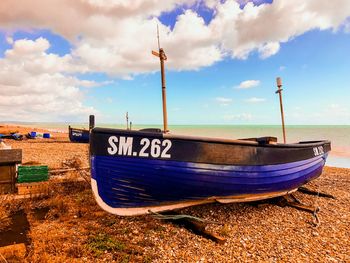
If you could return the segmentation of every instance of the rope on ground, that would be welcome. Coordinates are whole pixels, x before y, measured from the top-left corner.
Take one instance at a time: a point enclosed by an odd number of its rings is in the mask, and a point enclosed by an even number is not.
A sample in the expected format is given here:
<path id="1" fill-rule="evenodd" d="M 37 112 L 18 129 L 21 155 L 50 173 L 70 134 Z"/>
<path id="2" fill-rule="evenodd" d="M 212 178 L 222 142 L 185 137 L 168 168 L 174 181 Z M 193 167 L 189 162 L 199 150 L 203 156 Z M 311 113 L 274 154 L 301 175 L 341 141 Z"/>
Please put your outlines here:
<path id="1" fill-rule="evenodd" d="M 56 176 L 60 174 L 73 171 L 77 172 L 77 173 L 89 186 L 91 180 L 90 176 L 86 175 L 86 171 L 90 169 L 90 167 L 82 167 L 80 168 L 70 168 L 62 169 L 50 170 L 49 173 L 50 174 L 53 176 Z"/>
<path id="2" fill-rule="evenodd" d="M 5 263 L 9 263 L 8 262 L 4 256 L 0 253 L 1 258 L 3 259 Z"/>
<path id="3" fill-rule="evenodd" d="M 80 170 L 78 173 L 78 174 L 82 179 L 83 177 L 83 179 L 89 186 L 91 183 L 91 177 L 89 176 L 85 173 L 87 171 L 83 170 Z"/>
<path id="4" fill-rule="evenodd" d="M 316 228 L 321 224 L 321 222 L 317 214 L 318 211 L 320 211 L 316 208 L 313 213 L 313 223 Z"/>
<path id="5" fill-rule="evenodd" d="M 180 214 L 169 215 L 165 215 L 149 210 L 148 211 L 154 218 L 164 220 L 178 220 L 185 219 L 197 221 L 204 223 L 210 224 L 214 224 L 223 225 L 223 223 L 212 221 L 208 220 L 193 216 Z"/>
<path id="6" fill-rule="evenodd" d="M 72 171 L 87 170 L 91 168 L 89 167 L 83 167 L 81 168 L 72 168 L 62 169 L 50 170 L 49 173 L 54 173 L 52 174 L 58 173 L 62 173 Z"/>

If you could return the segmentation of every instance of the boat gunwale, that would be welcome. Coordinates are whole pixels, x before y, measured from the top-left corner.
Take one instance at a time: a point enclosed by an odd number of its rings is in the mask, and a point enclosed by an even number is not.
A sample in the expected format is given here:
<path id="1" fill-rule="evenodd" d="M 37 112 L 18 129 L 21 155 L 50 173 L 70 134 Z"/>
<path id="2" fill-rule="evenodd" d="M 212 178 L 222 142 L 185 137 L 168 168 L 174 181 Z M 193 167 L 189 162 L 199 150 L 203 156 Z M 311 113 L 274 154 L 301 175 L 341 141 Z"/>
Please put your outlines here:
<path id="1" fill-rule="evenodd" d="M 86 132 L 90 132 L 89 131 L 88 129 L 80 128 L 76 128 L 69 126 L 68 129 L 69 127 L 69 131 L 74 130 Z"/>
<path id="2" fill-rule="evenodd" d="M 285 148 L 306 148 L 319 146 L 332 143 L 328 140 L 306 141 L 301 141 L 297 143 L 289 143 L 285 144 L 281 143 L 271 144 L 260 144 L 255 141 L 249 141 L 242 139 L 231 139 L 214 137 L 196 136 L 180 135 L 168 133 L 162 133 L 144 132 L 136 130 L 131 130 L 108 128 L 96 127 L 91 130 L 91 133 L 95 133 L 112 134 L 120 132 L 127 134 L 140 136 L 151 137 L 159 138 L 160 136 L 165 139 L 185 140 L 197 142 L 205 142 L 212 143 L 229 144 L 242 145 L 262 147 Z"/>

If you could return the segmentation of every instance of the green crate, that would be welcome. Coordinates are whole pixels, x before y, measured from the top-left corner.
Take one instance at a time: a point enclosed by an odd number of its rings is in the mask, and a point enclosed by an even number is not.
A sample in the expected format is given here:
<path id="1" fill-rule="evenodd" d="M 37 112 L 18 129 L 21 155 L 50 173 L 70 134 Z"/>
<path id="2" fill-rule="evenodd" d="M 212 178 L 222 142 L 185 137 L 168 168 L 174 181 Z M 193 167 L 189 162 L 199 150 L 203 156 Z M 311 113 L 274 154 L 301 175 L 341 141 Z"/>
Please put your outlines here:
<path id="1" fill-rule="evenodd" d="M 17 179 L 19 183 L 25 183 L 34 182 L 47 181 L 48 179 L 48 166 L 19 166 L 18 169 L 18 179 Z"/>

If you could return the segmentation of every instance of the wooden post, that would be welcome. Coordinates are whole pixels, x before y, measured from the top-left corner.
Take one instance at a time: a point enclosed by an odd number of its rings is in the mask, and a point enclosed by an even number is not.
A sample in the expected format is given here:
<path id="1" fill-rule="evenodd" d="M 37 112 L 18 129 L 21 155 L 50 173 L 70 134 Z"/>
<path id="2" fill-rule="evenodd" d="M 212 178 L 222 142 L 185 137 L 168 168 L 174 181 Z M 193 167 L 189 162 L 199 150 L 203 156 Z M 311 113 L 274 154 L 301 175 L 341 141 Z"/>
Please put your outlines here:
<path id="1" fill-rule="evenodd" d="M 95 116 L 93 115 L 89 115 L 89 143 L 90 141 L 90 137 L 91 131 L 95 126 Z M 90 160 L 90 156 L 91 156 L 90 150 L 91 150 L 89 146 L 88 156 L 88 160 Z"/>
<path id="2" fill-rule="evenodd" d="M 165 72 L 164 63 L 164 62 L 167 58 L 163 49 L 161 48 L 160 47 L 159 52 L 160 57 L 161 73 L 162 91 L 162 97 L 163 115 L 163 119 L 164 133 L 166 133 L 168 132 L 167 113 L 166 94 Z"/>
<path id="3" fill-rule="evenodd" d="M 278 89 L 275 93 L 277 94 L 278 92 L 279 96 L 280 106 L 281 116 L 282 124 L 283 138 L 285 144 L 286 142 L 286 134 L 285 130 L 284 115 L 283 107 L 282 96 L 282 90 L 284 90 L 280 87 L 282 87 L 282 81 L 280 77 L 277 77 L 276 81 Z"/>
<path id="4" fill-rule="evenodd" d="M 89 130 L 93 129 L 95 126 L 95 116 L 93 115 L 89 115 Z"/>
<path id="5" fill-rule="evenodd" d="M 166 91 L 165 76 L 165 72 L 164 61 L 168 59 L 167 58 L 164 51 L 160 46 L 159 32 L 158 23 L 157 26 L 157 31 L 158 51 L 160 52 L 152 51 L 152 53 L 153 55 L 159 57 L 160 61 L 161 71 L 161 75 L 162 93 L 162 97 L 163 117 L 163 133 L 165 133 L 169 132 L 168 127 L 167 118 L 167 114 L 166 95 Z"/>
<path id="6" fill-rule="evenodd" d="M 163 132 L 165 133 L 169 132 L 168 128 L 167 115 L 166 93 L 165 71 L 164 62 L 167 58 L 163 49 L 161 48 L 159 48 L 159 53 L 154 51 L 152 51 L 152 54 L 160 58 L 161 74 L 162 93 L 162 97 L 163 115 Z"/>
<path id="7" fill-rule="evenodd" d="M 126 112 L 126 129 L 129 130 L 129 119 L 128 112 Z"/>

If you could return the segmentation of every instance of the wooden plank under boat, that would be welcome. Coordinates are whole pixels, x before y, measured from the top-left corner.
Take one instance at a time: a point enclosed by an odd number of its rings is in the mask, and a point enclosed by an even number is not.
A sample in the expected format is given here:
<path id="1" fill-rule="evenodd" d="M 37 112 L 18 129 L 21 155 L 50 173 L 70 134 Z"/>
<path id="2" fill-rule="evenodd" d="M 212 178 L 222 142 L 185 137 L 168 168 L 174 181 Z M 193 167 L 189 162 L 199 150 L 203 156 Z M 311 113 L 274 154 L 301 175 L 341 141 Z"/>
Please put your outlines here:
<path id="1" fill-rule="evenodd" d="M 138 131 L 102 128 L 93 128 L 90 135 L 91 170 L 92 176 L 91 180 L 93 192 L 98 204 L 105 210 L 111 213 L 126 216 L 130 216 L 175 209 L 195 205 L 214 202 L 228 203 L 233 202 L 244 202 L 265 199 L 283 195 L 294 191 L 299 187 L 321 175 L 328 153 L 331 148 L 330 141 L 323 141 L 301 142 L 293 144 L 278 144 L 271 137 L 261 138 L 251 138 L 247 140 L 235 140 L 184 136 L 152 131 Z"/>

